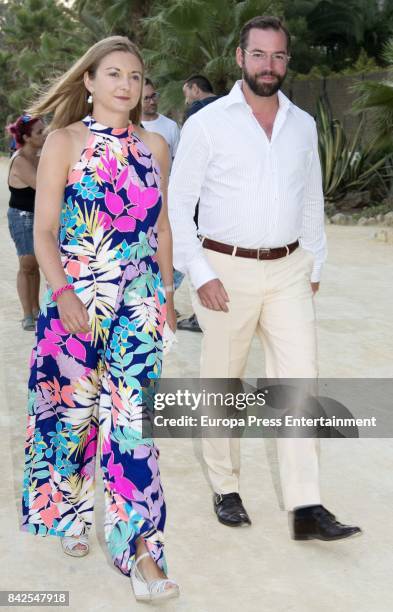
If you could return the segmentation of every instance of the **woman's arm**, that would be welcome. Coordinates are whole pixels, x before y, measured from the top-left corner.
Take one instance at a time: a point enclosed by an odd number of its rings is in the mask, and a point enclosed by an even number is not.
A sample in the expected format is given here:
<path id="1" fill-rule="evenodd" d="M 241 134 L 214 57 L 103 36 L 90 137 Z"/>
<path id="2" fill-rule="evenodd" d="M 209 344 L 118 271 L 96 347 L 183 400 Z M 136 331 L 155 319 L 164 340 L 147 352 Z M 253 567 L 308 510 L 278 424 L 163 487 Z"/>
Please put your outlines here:
<path id="1" fill-rule="evenodd" d="M 69 155 L 73 149 L 70 136 L 66 129 L 61 129 L 50 134 L 45 142 L 41 155 L 37 173 L 37 188 L 35 202 L 34 229 L 34 247 L 37 260 L 53 292 L 67 284 L 67 278 L 62 264 L 58 247 L 58 235 L 61 209 L 70 163 Z M 74 292 L 66 291 L 58 299 L 59 314 L 66 330 L 72 333 L 85 333 L 90 331 L 87 310 Z"/>
<path id="2" fill-rule="evenodd" d="M 170 164 L 170 157 L 168 145 L 164 139 L 160 135 L 153 133 L 148 133 L 148 137 L 144 138 L 158 163 L 160 168 L 160 189 L 162 197 L 162 206 L 157 223 L 158 243 L 157 258 L 164 287 L 168 288 L 166 291 L 167 315 L 167 321 L 172 331 L 176 331 L 176 316 L 174 308 L 174 292 L 168 289 L 173 289 L 173 255 L 172 234 L 168 216 L 168 205 L 167 200 L 168 180 Z"/>

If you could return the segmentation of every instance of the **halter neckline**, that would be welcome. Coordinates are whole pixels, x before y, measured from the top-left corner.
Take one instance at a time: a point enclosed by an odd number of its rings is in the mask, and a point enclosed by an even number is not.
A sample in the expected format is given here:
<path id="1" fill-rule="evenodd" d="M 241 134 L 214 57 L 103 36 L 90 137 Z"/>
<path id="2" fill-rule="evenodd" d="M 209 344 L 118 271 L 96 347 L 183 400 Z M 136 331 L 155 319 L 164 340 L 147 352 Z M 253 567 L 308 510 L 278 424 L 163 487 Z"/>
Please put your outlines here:
<path id="1" fill-rule="evenodd" d="M 134 129 L 134 125 L 131 121 L 127 127 L 116 128 L 107 126 L 95 120 L 95 118 L 90 114 L 82 119 L 82 122 L 91 130 L 95 132 L 104 133 L 121 138 L 131 134 Z"/>

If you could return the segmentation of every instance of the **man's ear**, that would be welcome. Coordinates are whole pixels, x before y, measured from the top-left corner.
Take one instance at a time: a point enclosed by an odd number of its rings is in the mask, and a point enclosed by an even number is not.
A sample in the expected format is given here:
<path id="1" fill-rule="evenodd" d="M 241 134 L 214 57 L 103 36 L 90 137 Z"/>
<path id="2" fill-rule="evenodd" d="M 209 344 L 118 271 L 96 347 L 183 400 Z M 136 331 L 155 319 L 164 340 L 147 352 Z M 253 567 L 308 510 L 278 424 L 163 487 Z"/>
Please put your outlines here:
<path id="1" fill-rule="evenodd" d="M 236 52 L 236 62 L 239 67 L 242 68 L 243 64 L 243 52 L 241 48 L 239 47 L 237 47 Z"/>

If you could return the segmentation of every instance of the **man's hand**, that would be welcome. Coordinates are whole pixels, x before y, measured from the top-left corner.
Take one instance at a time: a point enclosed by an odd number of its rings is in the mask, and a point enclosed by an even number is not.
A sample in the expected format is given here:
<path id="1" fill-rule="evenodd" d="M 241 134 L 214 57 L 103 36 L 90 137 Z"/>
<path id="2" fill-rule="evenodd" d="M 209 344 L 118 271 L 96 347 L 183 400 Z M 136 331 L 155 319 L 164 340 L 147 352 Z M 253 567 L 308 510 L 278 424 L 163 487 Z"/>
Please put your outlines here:
<path id="1" fill-rule="evenodd" d="M 314 295 L 316 294 L 319 289 L 320 283 L 318 282 L 311 282 L 311 286 L 313 294 Z"/>
<path id="2" fill-rule="evenodd" d="M 219 279 L 214 279 L 202 285 L 197 291 L 200 301 L 204 307 L 214 310 L 228 312 L 227 302 L 229 302 L 229 298 L 222 283 Z"/>

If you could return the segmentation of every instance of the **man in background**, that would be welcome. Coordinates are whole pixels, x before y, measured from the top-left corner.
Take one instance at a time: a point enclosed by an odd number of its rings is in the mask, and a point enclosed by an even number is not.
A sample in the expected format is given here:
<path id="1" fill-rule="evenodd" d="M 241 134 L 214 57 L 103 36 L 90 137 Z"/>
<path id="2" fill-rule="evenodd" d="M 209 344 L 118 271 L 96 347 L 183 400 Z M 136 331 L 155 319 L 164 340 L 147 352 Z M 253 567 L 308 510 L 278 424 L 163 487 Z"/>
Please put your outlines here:
<path id="1" fill-rule="evenodd" d="M 187 107 L 185 114 L 185 120 L 218 98 L 214 93 L 212 85 L 208 79 L 202 75 L 193 75 L 186 80 L 183 86 L 183 91 Z M 189 317 L 181 319 L 178 323 L 178 329 L 186 331 L 203 332 L 194 313 Z M 194 218 L 195 225 L 198 227 L 198 203 L 196 206 Z M 179 276 L 181 273 L 177 271 L 176 272 Z"/>
<path id="2" fill-rule="evenodd" d="M 219 98 L 214 93 L 213 88 L 209 80 L 204 75 L 191 75 L 185 82 L 183 86 L 183 91 L 187 105 L 188 105 L 185 116 L 186 120 L 192 115 L 212 102 L 213 102 Z"/>
<path id="3" fill-rule="evenodd" d="M 145 129 L 151 132 L 155 132 L 161 135 L 166 141 L 169 147 L 172 161 L 175 155 L 180 136 L 180 131 L 176 122 L 158 112 L 158 105 L 159 93 L 156 91 L 152 82 L 149 78 L 145 78 L 142 97 L 142 124 Z"/>

